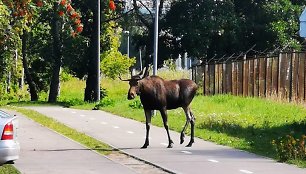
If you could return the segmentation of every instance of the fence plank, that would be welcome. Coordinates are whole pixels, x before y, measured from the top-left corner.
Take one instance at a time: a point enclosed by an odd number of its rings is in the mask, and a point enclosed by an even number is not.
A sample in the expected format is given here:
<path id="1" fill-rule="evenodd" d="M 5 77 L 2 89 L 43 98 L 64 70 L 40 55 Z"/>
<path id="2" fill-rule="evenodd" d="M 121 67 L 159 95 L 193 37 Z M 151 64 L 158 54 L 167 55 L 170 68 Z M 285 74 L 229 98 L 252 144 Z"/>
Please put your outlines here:
<path id="1" fill-rule="evenodd" d="M 258 98 L 259 94 L 259 60 L 257 57 L 254 61 L 254 96 L 257 96 Z"/>
<path id="2" fill-rule="evenodd" d="M 228 63 L 224 66 L 226 67 L 225 76 L 226 81 L 225 85 L 225 89 L 226 93 L 232 93 L 232 64 Z"/>
<path id="3" fill-rule="evenodd" d="M 279 79 L 278 74 L 279 76 L 279 57 L 273 57 L 272 60 L 273 60 L 272 63 L 272 94 L 270 95 L 275 96 L 277 96 L 278 90 L 278 84 L 279 80 L 277 79 Z"/>
<path id="4" fill-rule="evenodd" d="M 271 96 L 272 92 L 272 65 L 273 59 L 270 57 L 269 57 L 265 60 L 267 61 L 266 76 L 266 94 L 267 96 Z"/>
<path id="5" fill-rule="evenodd" d="M 266 85 L 266 59 L 265 57 L 261 57 L 259 60 L 259 96 L 261 97 L 265 97 Z"/>
<path id="6" fill-rule="evenodd" d="M 243 70 L 243 96 L 248 96 L 248 87 L 249 71 L 249 61 L 245 59 L 247 58 L 245 56 L 243 63 L 243 67 L 244 65 Z"/>
<path id="7" fill-rule="evenodd" d="M 286 55 L 285 53 L 281 53 L 279 57 L 279 74 L 278 76 L 279 78 L 278 82 L 279 80 L 278 87 L 278 97 L 284 99 L 285 97 L 285 83 L 287 66 L 286 61 Z"/>
<path id="8" fill-rule="evenodd" d="M 298 54 L 294 53 L 292 55 L 292 72 L 291 76 L 292 82 L 292 89 L 291 87 L 292 93 L 292 100 L 294 101 L 298 101 L 298 79 L 299 65 L 298 67 L 299 61 Z"/>
<path id="9" fill-rule="evenodd" d="M 214 87 L 215 91 L 214 89 L 214 94 L 218 94 L 219 92 L 218 93 L 219 87 L 219 71 L 218 64 L 215 64 L 215 89 Z"/>
<path id="10" fill-rule="evenodd" d="M 254 59 L 250 59 L 252 60 L 249 60 L 249 72 L 248 87 L 248 92 L 249 96 L 254 96 Z"/>
<path id="11" fill-rule="evenodd" d="M 238 62 L 237 63 L 237 87 L 238 91 L 237 92 L 238 95 L 243 95 L 243 63 L 244 62 L 240 61 Z"/>
<path id="12" fill-rule="evenodd" d="M 298 79 L 298 93 L 299 101 L 301 101 L 305 100 L 305 90 L 304 92 L 305 88 L 305 53 L 301 53 L 297 54 L 299 55 L 299 62 Z"/>
<path id="13" fill-rule="evenodd" d="M 223 64 L 218 64 L 219 72 L 219 86 L 218 93 L 220 94 L 224 93 L 222 92 L 223 90 Z"/>
<path id="14" fill-rule="evenodd" d="M 285 99 L 289 101 L 291 101 L 292 95 L 292 55 L 291 53 L 287 53 L 287 65 L 286 76 L 285 87 L 286 97 Z"/>
<path id="15" fill-rule="evenodd" d="M 232 65 L 232 91 L 233 95 L 237 95 L 237 65 L 238 67 L 237 62 L 233 62 Z"/>
<path id="16" fill-rule="evenodd" d="M 209 66 L 209 72 L 210 78 L 209 76 L 210 82 L 208 83 L 210 83 L 209 87 L 209 91 L 210 95 L 214 95 L 215 93 L 215 65 L 211 64 Z"/>

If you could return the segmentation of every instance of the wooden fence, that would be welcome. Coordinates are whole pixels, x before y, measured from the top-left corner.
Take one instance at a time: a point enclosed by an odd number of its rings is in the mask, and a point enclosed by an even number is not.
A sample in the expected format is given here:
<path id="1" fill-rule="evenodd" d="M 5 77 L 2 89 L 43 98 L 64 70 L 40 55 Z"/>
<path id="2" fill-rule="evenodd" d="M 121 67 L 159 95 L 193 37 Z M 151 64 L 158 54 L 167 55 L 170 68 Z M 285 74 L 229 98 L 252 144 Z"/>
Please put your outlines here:
<path id="1" fill-rule="evenodd" d="M 259 56 L 247 57 L 245 56 L 239 60 L 235 61 L 226 61 L 222 63 L 205 63 L 199 66 L 193 68 L 193 78 L 199 83 L 203 83 L 203 95 L 209 95 L 229 93 L 234 95 L 268 97 L 276 97 L 290 101 L 305 101 L 306 77 L 306 64 L 305 60 L 306 56 L 306 52 L 293 52 L 291 53 L 281 53 L 275 56 Z"/>

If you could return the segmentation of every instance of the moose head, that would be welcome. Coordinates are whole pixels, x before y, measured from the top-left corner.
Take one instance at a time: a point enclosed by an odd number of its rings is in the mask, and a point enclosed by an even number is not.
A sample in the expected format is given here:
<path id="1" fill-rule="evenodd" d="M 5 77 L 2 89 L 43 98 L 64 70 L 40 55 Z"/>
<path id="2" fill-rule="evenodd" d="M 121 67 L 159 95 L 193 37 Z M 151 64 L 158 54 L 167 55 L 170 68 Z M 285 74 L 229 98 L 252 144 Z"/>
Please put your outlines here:
<path id="1" fill-rule="evenodd" d="M 149 74 L 148 69 L 150 69 L 146 67 L 138 74 L 133 76 L 132 75 L 130 79 L 124 79 L 126 80 L 121 79 L 121 76 L 120 78 L 119 76 L 120 80 L 124 81 L 128 81 L 130 86 L 128 93 L 128 97 L 127 95 L 128 100 L 132 100 L 133 99 L 138 95 L 140 94 L 139 87 L 139 81 L 143 79 L 148 76 L 149 76 Z"/>

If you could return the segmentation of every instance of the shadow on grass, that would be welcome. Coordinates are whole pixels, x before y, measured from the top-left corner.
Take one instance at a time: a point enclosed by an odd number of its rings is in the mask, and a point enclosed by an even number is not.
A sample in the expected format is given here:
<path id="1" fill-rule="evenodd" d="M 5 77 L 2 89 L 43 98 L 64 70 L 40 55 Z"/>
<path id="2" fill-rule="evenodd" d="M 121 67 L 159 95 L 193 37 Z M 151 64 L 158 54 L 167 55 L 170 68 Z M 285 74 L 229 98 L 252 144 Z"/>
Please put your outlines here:
<path id="1" fill-rule="evenodd" d="M 306 118 L 305 120 L 298 122 L 289 123 L 279 126 L 274 127 L 270 126 L 265 126 L 258 128 L 253 126 L 243 127 L 239 125 L 230 123 L 222 122 L 213 122 L 208 125 L 204 123 L 200 123 L 198 127 L 202 129 L 206 129 L 220 133 L 226 134 L 232 137 L 236 137 L 240 139 L 243 139 L 248 142 L 249 146 L 247 149 L 242 149 L 266 156 L 276 158 L 276 152 L 272 144 L 272 141 L 287 135 L 291 135 L 296 138 L 300 138 L 304 134 L 306 133 Z"/>

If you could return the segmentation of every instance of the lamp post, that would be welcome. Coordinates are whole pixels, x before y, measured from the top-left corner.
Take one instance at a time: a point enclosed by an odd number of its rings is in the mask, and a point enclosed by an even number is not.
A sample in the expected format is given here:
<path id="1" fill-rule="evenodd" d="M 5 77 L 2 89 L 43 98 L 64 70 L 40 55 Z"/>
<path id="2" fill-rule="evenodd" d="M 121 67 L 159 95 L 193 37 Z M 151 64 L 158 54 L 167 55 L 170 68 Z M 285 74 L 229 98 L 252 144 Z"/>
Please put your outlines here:
<path id="1" fill-rule="evenodd" d="M 158 25 L 159 9 L 159 0 L 156 0 L 155 7 L 155 14 L 154 31 L 154 49 L 153 66 L 153 75 L 157 75 L 157 60 L 158 56 L 157 58 L 158 52 Z"/>
<path id="2" fill-rule="evenodd" d="M 96 53 L 95 57 L 96 61 L 96 68 L 95 66 L 96 72 L 95 71 L 96 77 L 96 85 L 95 89 L 96 93 L 95 99 L 96 97 L 96 101 L 100 101 L 100 0 L 97 0 L 96 14 L 97 20 L 95 26 L 96 24 L 97 29 L 96 34 L 95 32 L 97 38 L 96 39 Z"/>
<path id="3" fill-rule="evenodd" d="M 130 57 L 130 56 L 129 49 L 130 51 L 129 46 L 130 44 L 128 43 L 130 42 L 129 39 L 129 31 L 123 31 L 124 34 L 127 34 L 127 56 Z"/>

